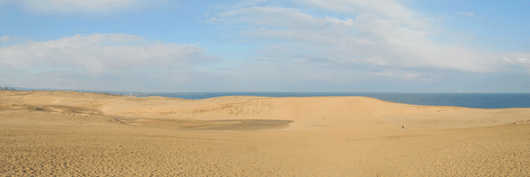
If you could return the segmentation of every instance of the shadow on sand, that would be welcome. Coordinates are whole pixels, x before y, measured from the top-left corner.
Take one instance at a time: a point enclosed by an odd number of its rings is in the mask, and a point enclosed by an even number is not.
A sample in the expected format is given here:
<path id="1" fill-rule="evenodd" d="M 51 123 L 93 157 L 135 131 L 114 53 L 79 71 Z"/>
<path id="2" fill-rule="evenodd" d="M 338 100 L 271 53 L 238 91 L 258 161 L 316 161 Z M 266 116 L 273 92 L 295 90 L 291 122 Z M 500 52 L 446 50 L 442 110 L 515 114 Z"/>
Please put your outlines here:
<path id="1" fill-rule="evenodd" d="M 126 124 L 140 126 L 142 126 L 172 128 L 188 130 L 237 130 L 244 131 L 267 130 L 276 130 L 288 127 L 292 120 L 279 120 L 257 119 L 244 119 L 222 120 L 182 120 L 160 119 L 120 119 L 120 121 Z"/>
<path id="2" fill-rule="evenodd" d="M 288 120 L 263 120 L 241 119 L 239 120 L 224 120 L 212 121 L 213 124 L 217 124 L 218 125 L 205 126 L 189 128 L 189 129 L 204 130 L 260 130 L 275 130 L 285 128 L 289 126 L 289 124 L 293 122 L 294 121 Z"/>

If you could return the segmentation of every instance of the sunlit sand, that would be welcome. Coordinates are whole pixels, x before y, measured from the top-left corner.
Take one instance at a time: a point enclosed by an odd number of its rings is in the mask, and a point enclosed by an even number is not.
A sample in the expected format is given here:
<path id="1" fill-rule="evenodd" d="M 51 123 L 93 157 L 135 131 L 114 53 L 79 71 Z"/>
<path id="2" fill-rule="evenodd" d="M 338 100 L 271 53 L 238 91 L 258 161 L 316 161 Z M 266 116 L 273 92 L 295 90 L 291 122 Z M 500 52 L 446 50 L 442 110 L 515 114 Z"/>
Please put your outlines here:
<path id="1" fill-rule="evenodd" d="M 530 176 L 530 109 L 521 108 L 505 109 L 476 109 L 456 107 L 422 106 L 393 103 L 365 97 L 305 97 L 301 98 L 235 97 L 222 97 L 200 100 L 190 100 L 160 97 L 136 97 L 74 92 L 46 92 L 0 91 L 0 176 L 99 175 L 129 176 L 133 175 L 190 176 L 486 176 Z"/>

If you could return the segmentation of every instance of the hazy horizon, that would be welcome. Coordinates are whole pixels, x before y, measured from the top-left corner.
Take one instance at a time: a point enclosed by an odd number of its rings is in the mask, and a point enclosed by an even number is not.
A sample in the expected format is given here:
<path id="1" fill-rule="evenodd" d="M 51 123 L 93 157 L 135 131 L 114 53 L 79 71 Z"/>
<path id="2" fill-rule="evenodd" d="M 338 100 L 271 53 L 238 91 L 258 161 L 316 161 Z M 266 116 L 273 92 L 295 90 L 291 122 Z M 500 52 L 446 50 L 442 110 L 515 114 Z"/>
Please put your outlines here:
<path id="1" fill-rule="evenodd" d="M 334 93 L 341 94 L 339 93 L 354 94 L 530 94 L 526 92 L 410 92 L 374 91 L 370 92 L 370 91 L 357 92 L 353 91 L 190 91 L 158 92 L 139 91 L 129 90 L 98 90 L 76 89 L 64 89 L 42 88 L 29 88 L 19 87 L 1 86 L 0 88 L 5 88 L 7 87 L 9 91 L 14 88 L 17 91 L 69 91 L 88 92 L 99 93 L 122 94 L 130 93 L 137 94 L 185 94 L 189 94 L 220 93 L 299 93 L 303 94 L 318 93 Z"/>
<path id="2" fill-rule="evenodd" d="M 393 0 L 381 1 L 359 0 L 310 1 L 290 0 L 278 1 L 256 0 L 206 1 L 126 0 L 56 1 L 0 0 L 0 86 L 33 89 L 84 90 L 112 92 L 144 92 L 149 93 L 180 92 L 301 92 L 442 93 L 530 93 L 530 26 L 528 22 L 530 2 L 524 1 L 505 2 L 487 1 L 405 1 Z"/>

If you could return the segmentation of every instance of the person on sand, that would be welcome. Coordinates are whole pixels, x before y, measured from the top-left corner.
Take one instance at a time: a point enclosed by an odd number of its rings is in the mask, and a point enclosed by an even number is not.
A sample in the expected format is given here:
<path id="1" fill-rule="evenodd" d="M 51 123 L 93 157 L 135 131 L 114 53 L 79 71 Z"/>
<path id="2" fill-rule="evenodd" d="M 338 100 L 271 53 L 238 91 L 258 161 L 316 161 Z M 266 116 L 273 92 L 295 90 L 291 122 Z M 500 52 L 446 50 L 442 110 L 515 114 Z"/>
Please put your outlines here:
<path id="1" fill-rule="evenodd" d="M 404 126 L 402 124 L 402 130 L 404 130 Z"/>

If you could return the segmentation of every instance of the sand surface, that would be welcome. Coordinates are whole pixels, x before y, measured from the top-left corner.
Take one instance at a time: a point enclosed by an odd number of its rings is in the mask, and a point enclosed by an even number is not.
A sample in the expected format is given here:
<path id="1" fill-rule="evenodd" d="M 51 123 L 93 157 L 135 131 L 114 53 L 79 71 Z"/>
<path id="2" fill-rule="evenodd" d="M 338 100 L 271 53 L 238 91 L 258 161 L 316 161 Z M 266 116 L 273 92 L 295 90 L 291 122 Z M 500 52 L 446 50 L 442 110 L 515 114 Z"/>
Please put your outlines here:
<path id="1" fill-rule="evenodd" d="M 330 176 L 530 176 L 530 109 L 523 108 L 505 109 L 475 109 L 455 107 L 422 106 L 393 103 L 365 97 L 306 97 L 302 98 L 226 97 L 197 100 L 157 97 L 146 97 L 142 98 L 77 92 L 13 91 L 0 91 L 0 176 L 83 176 L 149 176 Z M 403 124 L 406 130 L 400 130 Z"/>

